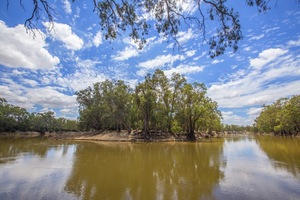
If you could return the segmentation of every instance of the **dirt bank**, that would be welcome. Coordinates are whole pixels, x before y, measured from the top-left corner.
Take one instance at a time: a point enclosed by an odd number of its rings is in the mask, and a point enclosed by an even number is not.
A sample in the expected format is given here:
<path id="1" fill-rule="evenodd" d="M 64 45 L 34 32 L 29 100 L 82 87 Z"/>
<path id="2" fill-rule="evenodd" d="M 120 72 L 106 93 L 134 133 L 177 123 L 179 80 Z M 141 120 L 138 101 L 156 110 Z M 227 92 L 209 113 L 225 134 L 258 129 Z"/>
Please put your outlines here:
<path id="1" fill-rule="evenodd" d="M 0 137 L 7 137 L 26 138 L 39 137 L 52 139 L 57 140 L 62 140 L 64 139 L 80 141 L 107 141 L 130 142 L 159 142 L 180 141 L 188 141 L 186 134 L 177 134 L 177 135 L 166 133 L 158 133 L 160 132 L 155 133 L 145 134 L 142 132 L 136 132 L 132 131 L 130 134 L 126 131 L 116 132 L 118 131 L 103 131 L 101 132 L 48 132 L 44 133 L 34 132 L 8 132 L 0 133 Z M 199 139 L 203 138 L 222 137 L 228 134 L 220 133 L 218 134 L 196 133 L 196 138 Z"/>

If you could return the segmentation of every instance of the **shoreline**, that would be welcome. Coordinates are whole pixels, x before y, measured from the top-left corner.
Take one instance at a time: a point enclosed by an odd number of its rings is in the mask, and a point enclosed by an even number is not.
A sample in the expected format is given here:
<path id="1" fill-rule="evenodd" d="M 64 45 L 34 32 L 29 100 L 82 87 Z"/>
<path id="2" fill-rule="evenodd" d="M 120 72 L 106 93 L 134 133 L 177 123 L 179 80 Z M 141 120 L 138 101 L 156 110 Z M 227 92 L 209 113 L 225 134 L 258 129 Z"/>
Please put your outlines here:
<path id="1" fill-rule="evenodd" d="M 131 132 L 130 134 L 126 131 L 117 132 L 117 131 L 90 132 L 48 132 L 44 133 L 28 131 L 29 132 L 22 132 L 19 131 L 15 132 L 6 132 L 0 133 L 0 137 L 13 138 L 33 138 L 40 137 L 49 139 L 60 140 L 88 141 L 92 141 L 115 142 L 177 142 L 192 141 L 188 139 L 186 134 L 179 134 L 175 135 L 168 133 L 152 133 L 148 135 L 141 133 L 137 133 Z M 218 134 L 214 132 L 213 134 L 201 133 L 196 133 L 196 141 L 201 141 L 202 139 L 217 138 L 229 136 L 240 135 L 251 135 L 254 133 L 239 132 L 231 133 L 223 132 Z"/>

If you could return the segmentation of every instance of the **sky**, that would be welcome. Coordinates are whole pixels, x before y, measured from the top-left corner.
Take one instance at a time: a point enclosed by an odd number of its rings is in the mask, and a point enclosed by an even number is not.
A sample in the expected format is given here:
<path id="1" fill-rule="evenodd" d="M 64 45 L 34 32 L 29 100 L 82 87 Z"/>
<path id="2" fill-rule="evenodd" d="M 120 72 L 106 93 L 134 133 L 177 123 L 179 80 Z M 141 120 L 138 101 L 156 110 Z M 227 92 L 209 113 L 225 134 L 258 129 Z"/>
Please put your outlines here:
<path id="1" fill-rule="evenodd" d="M 256 8 L 246 6 L 245 1 L 229 1 L 233 7 L 239 11 L 244 39 L 239 42 L 239 49 L 234 53 L 230 48 L 222 55 L 212 59 L 208 55 L 209 47 L 204 39 L 201 31 L 193 24 L 189 26 L 183 25 L 177 37 L 181 47 L 174 48 L 174 40 L 158 34 L 154 29 L 150 29 L 146 46 L 140 51 L 127 33 L 122 33 L 114 40 L 106 40 L 99 24 L 99 18 L 93 11 L 92 0 L 75 1 L 67 0 L 57 0 L 49 1 L 51 7 L 55 9 L 54 23 L 50 31 L 48 21 L 42 15 L 37 25 L 39 33 L 35 37 L 24 29 L 24 21 L 30 17 L 30 10 L 32 6 L 32 1 L 23 1 L 25 10 L 20 6 L 19 1 L 10 1 L 7 9 L 7 1 L 0 1 L 0 97 L 4 97 L 9 103 L 26 108 L 29 112 L 40 112 L 53 111 L 57 117 L 63 117 L 75 120 L 78 116 L 78 108 L 75 92 L 86 88 L 94 83 L 106 80 L 123 80 L 132 87 L 143 80 L 146 73 L 152 73 L 157 69 L 162 69 L 169 78 L 175 72 L 184 75 L 189 83 L 200 82 L 205 84 L 207 88 L 207 96 L 218 103 L 225 124 L 252 125 L 259 114 L 263 105 L 272 103 L 278 99 L 300 94 L 300 6 L 296 1 L 274 0 L 269 3 L 271 9 L 266 13 L 259 13 Z M 179 2 L 185 13 L 197 14 L 197 10 L 193 0 L 181 0 Z M 207 21 L 207 37 L 214 34 L 215 25 Z M 145 12 L 143 16 L 151 22 L 151 14 Z"/>

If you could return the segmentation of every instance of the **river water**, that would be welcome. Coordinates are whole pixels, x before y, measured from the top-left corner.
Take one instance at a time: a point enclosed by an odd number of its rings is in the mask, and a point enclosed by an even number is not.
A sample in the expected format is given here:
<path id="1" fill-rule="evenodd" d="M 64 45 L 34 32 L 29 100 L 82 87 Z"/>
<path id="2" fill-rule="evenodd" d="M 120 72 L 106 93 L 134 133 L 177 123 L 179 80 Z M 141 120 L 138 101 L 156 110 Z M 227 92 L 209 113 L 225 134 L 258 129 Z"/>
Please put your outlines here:
<path id="1" fill-rule="evenodd" d="M 281 199 L 300 199 L 300 139 L 264 136 L 258 137 L 241 136 L 206 140 L 195 143 L 181 142 L 175 143 L 108 143 L 56 141 L 41 139 L 14 139 L 0 138 L 0 199 L 147 199 L 229 199 L 240 199 L 244 200 L 251 199 L 268 199 L 272 200 Z"/>

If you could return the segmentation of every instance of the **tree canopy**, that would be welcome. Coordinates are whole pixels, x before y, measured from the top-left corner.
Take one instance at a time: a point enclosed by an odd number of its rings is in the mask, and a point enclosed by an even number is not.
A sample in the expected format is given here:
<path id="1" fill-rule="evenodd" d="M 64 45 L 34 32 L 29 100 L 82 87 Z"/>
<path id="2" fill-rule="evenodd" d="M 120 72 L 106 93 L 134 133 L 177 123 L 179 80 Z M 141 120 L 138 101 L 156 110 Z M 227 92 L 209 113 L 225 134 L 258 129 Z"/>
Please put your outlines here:
<path id="1" fill-rule="evenodd" d="M 255 120 L 258 131 L 263 132 L 269 133 L 273 133 L 276 135 L 296 135 L 300 133 L 300 95 L 297 95 L 290 98 L 282 98 L 270 105 L 264 106 L 259 116 Z"/>
<path id="2" fill-rule="evenodd" d="M 44 132 L 63 131 L 77 131 L 77 121 L 63 118 L 55 118 L 54 112 L 50 111 L 42 113 L 30 113 L 24 108 L 19 107 L 8 103 L 5 98 L 0 98 L 0 132 L 4 132 L 6 131 L 10 132 L 19 131 L 36 131 L 44 133 Z"/>
<path id="3" fill-rule="evenodd" d="M 206 87 L 200 83 L 187 83 L 184 77 L 178 74 L 173 74 L 171 78 L 167 78 L 162 70 L 157 69 L 153 75 L 148 74 L 145 78 L 143 82 L 139 83 L 133 90 L 122 81 L 111 81 L 107 80 L 100 83 L 96 83 L 91 87 L 76 92 L 77 98 L 79 105 L 79 128 L 86 130 L 116 130 L 127 129 L 130 133 L 131 129 L 141 130 L 146 134 L 153 132 L 160 132 L 177 134 L 180 133 L 188 133 L 188 137 L 193 140 L 195 139 L 195 131 L 199 130 L 208 131 L 221 131 L 221 114 L 217 107 L 217 103 L 206 96 Z"/>
<path id="4" fill-rule="evenodd" d="M 203 40 L 209 44 L 210 50 L 209 54 L 212 58 L 223 54 L 227 48 L 232 48 L 235 52 L 238 48 L 238 43 L 243 37 L 239 17 L 239 12 L 228 4 L 226 0 L 192 0 L 187 2 L 186 0 L 91 0 L 94 6 L 93 11 L 99 16 L 100 26 L 104 34 L 106 39 L 115 39 L 125 31 L 142 49 L 146 41 L 149 30 L 154 28 L 158 33 L 174 39 L 178 45 L 180 45 L 176 38 L 183 25 L 197 27 L 199 31 L 203 36 Z M 24 23 L 27 30 L 33 30 L 37 29 L 36 21 L 42 18 L 41 15 L 46 15 L 46 19 L 51 23 L 55 20 L 55 10 L 47 0 L 33 0 L 33 4 L 30 17 L 27 18 Z M 270 0 L 245 0 L 246 6 L 256 6 L 259 12 L 265 12 L 270 8 L 268 4 Z M 216 24 L 213 34 L 210 34 L 210 38 L 206 40 L 207 24 L 212 23 Z M 193 3 L 196 11 L 192 13 L 184 11 L 183 5 L 187 3 Z M 21 7 L 25 9 L 22 0 L 19 0 Z M 7 7 L 9 7 L 9 0 L 7 0 Z"/>

